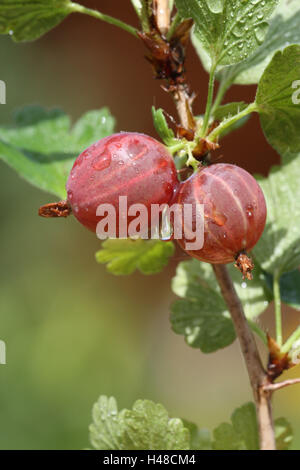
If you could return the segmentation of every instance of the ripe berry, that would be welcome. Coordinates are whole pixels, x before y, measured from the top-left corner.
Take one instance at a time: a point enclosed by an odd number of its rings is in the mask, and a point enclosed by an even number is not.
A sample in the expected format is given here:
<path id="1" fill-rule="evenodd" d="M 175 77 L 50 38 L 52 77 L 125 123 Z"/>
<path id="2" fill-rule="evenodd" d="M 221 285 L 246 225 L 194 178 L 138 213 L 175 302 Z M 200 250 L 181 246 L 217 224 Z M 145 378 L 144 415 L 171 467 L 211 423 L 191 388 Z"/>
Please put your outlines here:
<path id="1" fill-rule="evenodd" d="M 227 164 L 215 164 L 202 169 L 181 184 L 177 197 L 177 203 L 182 204 L 204 204 L 204 243 L 203 248 L 197 251 L 187 251 L 189 255 L 202 261 L 214 264 L 225 264 L 235 260 L 245 276 L 252 269 L 246 264 L 251 262 L 244 254 L 247 250 L 251 250 L 259 239 L 264 229 L 266 218 L 266 206 L 263 193 L 257 182 L 249 173 L 235 165 Z M 184 250 L 187 239 L 177 240 Z M 191 231 L 195 225 L 194 216 L 192 226 L 184 228 Z"/>
<path id="2" fill-rule="evenodd" d="M 178 184 L 175 165 L 172 157 L 164 146 L 152 138 L 143 134 L 135 133 L 120 133 L 101 139 L 84 151 L 76 160 L 67 181 L 67 189 L 68 201 L 75 216 L 81 224 L 95 232 L 100 218 L 96 213 L 99 204 L 110 204 L 115 208 L 118 222 L 119 218 L 119 196 L 127 196 L 127 206 L 138 203 L 146 206 L 149 215 L 151 205 L 168 203 L 173 196 L 174 189 Z M 150 216 L 148 215 L 149 228 L 151 224 Z"/>

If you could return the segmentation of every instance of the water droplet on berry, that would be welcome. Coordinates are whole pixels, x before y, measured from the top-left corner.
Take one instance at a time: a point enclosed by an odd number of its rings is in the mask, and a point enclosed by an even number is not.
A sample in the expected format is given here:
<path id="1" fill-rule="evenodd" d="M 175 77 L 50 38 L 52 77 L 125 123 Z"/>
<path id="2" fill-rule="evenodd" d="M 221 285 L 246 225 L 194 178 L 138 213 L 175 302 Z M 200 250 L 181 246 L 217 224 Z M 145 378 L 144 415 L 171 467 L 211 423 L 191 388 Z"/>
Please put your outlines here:
<path id="1" fill-rule="evenodd" d="M 98 171 L 104 170 L 105 169 L 109 167 L 111 163 L 111 155 L 106 152 L 105 152 L 97 156 L 97 157 L 93 164 L 93 168 Z"/>
<path id="2" fill-rule="evenodd" d="M 223 226 L 226 222 L 227 221 L 227 217 L 223 214 L 217 211 L 216 208 L 213 207 L 212 212 L 212 222 L 217 225 L 219 226 Z"/>

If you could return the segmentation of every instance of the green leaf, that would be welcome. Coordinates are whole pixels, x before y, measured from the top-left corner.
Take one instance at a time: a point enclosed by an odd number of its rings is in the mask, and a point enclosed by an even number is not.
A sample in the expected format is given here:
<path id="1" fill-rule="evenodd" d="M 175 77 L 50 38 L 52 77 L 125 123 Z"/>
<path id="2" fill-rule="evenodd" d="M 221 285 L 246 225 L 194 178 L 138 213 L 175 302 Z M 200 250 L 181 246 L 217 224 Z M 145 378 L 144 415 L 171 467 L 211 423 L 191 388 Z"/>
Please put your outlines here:
<path id="1" fill-rule="evenodd" d="M 193 450 L 212 450 L 212 445 L 211 432 L 207 429 L 203 428 L 199 430 L 198 426 L 193 423 L 186 420 L 182 420 L 184 425 L 184 427 L 188 429 L 190 433 L 190 449 Z"/>
<path id="2" fill-rule="evenodd" d="M 186 450 L 190 449 L 190 437 L 189 430 L 184 427 L 183 423 L 180 419 L 174 418 L 170 419 L 167 412 L 163 406 L 148 400 L 140 400 L 136 401 L 131 411 L 126 409 L 119 412 L 114 398 L 108 398 L 105 396 L 101 396 L 93 408 L 93 422 L 90 427 L 90 440 L 93 447 L 98 450 Z"/>
<path id="3" fill-rule="evenodd" d="M 262 76 L 258 86 L 256 101 L 259 109 L 262 128 L 269 143 L 282 155 L 287 152 L 300 152 L 300 104 L 297 98 L 299 94 L 300 62 L 300 46 L 294 45 L 288 47 L 282 51 L 277 52 Z M 297 90 L 295 88 L 298 83 Z"/>
<path id="4" fill-rule="evenodd" d="M 266 0 L 263 2 L 256 0 L 176 0 L 177 7 L 182 17 L 186 18 L 190 17 L 194 19 L 195 23 L 195 29 L 194 33 L 201 46 L 211 58 L 211 62 L 217 65 L 230 65 L 240 62 L 248 57 L 255 49 L 261 45 L 264 40 L 268 27 L 267 21 L 270 17 L 278 3 L 278 0 Z"/>
<path id="5" fill-rule="evenodd" d="M 15 41 L 30 41 L 36 39 L 41 36 L 61 22 L 68 14 L 72 12 L 72 3 L 68 0 L 1 0 L 0 9 L 0 34 L 10 34 Z"/>
<path id="6" fill-rule="evenodd" d="M 184 335 L 187 343 L 192 347 L 199 348 L 205 353 L 209 353 L 225 347 L 232 343 L 235 338 L 235 331 L 230 316 L 216 280 L 211 266 L 196 260 L 179 263 L 172 285 L 173 292 L 183 299 L 174 302 L 171 309 L 171 321 L 173 330 L 178 334 Z M 254 272 L 254 280 L 249 282 L 242 281 L 241 276 L 236 268 L 230 265 L 229 270 L 244 307 L 248 319 L 254 318 L 264 311 L 268 303 L 264 282 L 260 272 Z"/>
<path id="7" fill-rule="evenodd" d="M 276 445 L 277 450 L 288 450 L 292 442 L 293 438 L 293 430 L 290 424 L 285 418 L 281 417 L 282 418 L 277 418 L 274 423 L 275 427 L 275 431 Z"/>
<path id="8" fill-rule="evenodd" d="M 229 82 L 239 84 L 254 84 L 258 83 L 265 69 L 271 60 L 275 52 L 283 49 L 289 45 L 294 44 L 300 44 L 300 5 L 299 0 L 281 0 L 280 4 L 276 9 L 271 19 L 270 24 L 264 43 L 246 60 L 225 70 L 222 70 L 221 75 L 226 74 Z"/>
<path id="9" fill-rule="evenodd" d="M 156 110 L 154 106 L 152 108 L 152 115 L 155 128 L 158 134 L 164 143 L 168 146 L 174 145 L 174 143 L 178 142 L 178 139 L 175 139 L 175 136 L 173 130 L 169 128 L 165 118 L 163 110 L 161 108 L 157 109 Z"/>
<path id="10" fill-rule="evenodd" d="M 213 448 L 216 450 L 259 450 L 259 438 L 256 414 L 255 406 L 253 402 L 249 402 L 234 411 L 231 417 L 231 423 L 223 423 L 216 428 L 213 432 L 214 441 L 213 442 Z M 287 450 L 292 442 L 293 434 L 291 426 L 285 418 L 278 418 L 274 421 L 275 429 L 276 446 L 277 450 Z"/>
<path id="11" fill-rule="evenodd" d="M 65 187 L 67 178 L 76 156 L 94 142 L 112 133 L 114 128 L 114 119 L 106 108 L 98 111 L 91 111 L 83 115 L 72 128 L 70 119 L 62 110 L 54 109 L 49 111 L 37 106 L 28 106 L 15 113 L 14 119 L 15 123 L 14 127 L 0 127 L 0 158 L 20 174 L 24 178 L 32 184 L 43 190 L 50 192 L 64 199 L 66 195 Z"/>
<path id="12" fill-rule="evenodd" d="M 134 450 L 185 450 L 190 448 L 190 437 L 189 432 L 184 426 L 181 420 L 177 418 L 170 419 L 167 412 L 163 406 L 148 400 L 139 400 L 135 402 L 132 410 L 127 410 L 123 413 L 129 440 L 132 444 L 131 449 Z"/>
<path id="13" fill-rule="evenodd" d="M 103 242 L 102 247 L 96 254 L 96 261 L 102 264 L 107 264 L 108 271 L 116 275 L 128 275 L 138 270 L 144 274 L 152 274 L 160 272 L 167 264 L 174 251 L 174 246 L 172 242 L 167 242 L 159 240 L 144 240 L 140 239 L 136 240 L 128 239 L 109 239 Z"/>
<path id="14" fill-rule="evenodd" d="M 296 269 L 300 264 L 300 187 L 299 183 L 300 179 L 300 155 L 286 154 L 284 158 L 284 164 L 280 166 L 276 166 L 272 168 L 268 178 L 257 177 L 258 181 L 262 188 L 266 199 L 267 207 L 267 220 L 265 229 L 260 240 L 253 250 L 255 257 L 263 269 L 271 274 L 288 272 Z"/>
<path id="15" fill-rule="evenodd" d="M 90 442 L 95 449 L 108 450 L 119 450 L 123 449 L 122 445 L 124 437 L 123 437 L 125 430 L 125 425 L 123 415 L 125 413 L 119 413 L 116 401 L 113 397 L 100 396 L 99 400 L 93 405 L 92 415 L 93 423 L 89 426 L 90 436 Z"/>
<path id="16" fill-rule="evenodd" d="M 232 343 L 235 339 L 235 331 L 224 302 L 216 283 L 211 266 L 195 260 L 179 263 L 172 285 L 173 292 L 183 298 L 174 302 L 171 308 L 171 323 L 174 332 L 185 336 L 186 341 L 188 345 L 194 348 L 198 348 L 205 353 L 209 353 L 225 347 Z"/>
<path id="17" fill-rule="evenodd" d="M 259 448 L 258 431 L 255 408 L 254 404 L 250 402 L 236 409 L 231 416 L 231 424 L 227 423 L 223 423 L 216 428 L 213 433 L 214 438 L 213 447 L 216 450 L 258 450 Z"/>

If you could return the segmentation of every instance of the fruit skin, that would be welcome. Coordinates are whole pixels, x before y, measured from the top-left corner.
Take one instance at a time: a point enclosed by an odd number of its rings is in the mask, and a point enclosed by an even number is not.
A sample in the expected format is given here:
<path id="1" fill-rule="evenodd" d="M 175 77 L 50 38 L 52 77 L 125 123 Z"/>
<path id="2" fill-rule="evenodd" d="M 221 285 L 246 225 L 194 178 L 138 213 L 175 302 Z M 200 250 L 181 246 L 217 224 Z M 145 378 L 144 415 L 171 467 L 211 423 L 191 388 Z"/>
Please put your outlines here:
<path id="1" fill-rule="evenodd" d="M 92 145 L 79 155 L 74 164 L 68 179 L 66 187 L 67 189 L 68 201 L 77 220 L 86 227 L 95 232 L 101 217 L 96 216 L 97 207 L 101 204 L 111 204 L 115 207 L 118 221 L 119 209 L 119 196 L 127 196 L 128 207 L 133 204 L 140 203 L 146 206 L 149 214 L 150 205 L 168 203 L 171 199 L 178 182 L 175 165 L 172 157 L 164 146 L 154 139 L 144 134 L 123 132 L 102 139 Z M 149 216 L 149 226 L 151 221 Z"/>
<path id="2" fill-rule="evenodd" d="M 254 178 L 245 170 L 235 165 L 219 163 L 201 169 L 180 185 L 176 202 L 180 204 L 193 204 L 197 202 L 204 205 L 204 244 L 202 249 L 197 251 L 186 251 L 189 255 L 202 261 L 214 264 L 225 264 L 234 261 L 240 252 L 245 252 L 253 248 L 261 236 L 265 226 L 267 209 L 264 196 L 260 187 Z M 186 239 L 178 240 L 179 245 L 185 250 Z M 186 227 L 191 230 L 194 226 L 194 222 L 192 227 Z"/>

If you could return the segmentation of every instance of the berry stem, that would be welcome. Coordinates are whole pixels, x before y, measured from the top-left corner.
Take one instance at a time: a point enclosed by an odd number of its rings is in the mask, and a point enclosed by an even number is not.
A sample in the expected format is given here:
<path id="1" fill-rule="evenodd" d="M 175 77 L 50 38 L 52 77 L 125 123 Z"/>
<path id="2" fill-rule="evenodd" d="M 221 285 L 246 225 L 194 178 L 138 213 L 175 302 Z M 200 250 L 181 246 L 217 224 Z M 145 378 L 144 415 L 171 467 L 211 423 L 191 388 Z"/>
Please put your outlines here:
<path id="1" fill-rule="evenodd" d="M 215 77 L 216 65 L 214 62 L 211 67 L 209 78 L 208 92 L 206 108 L 202 127 L 201 128 L 201 137 L 205 137 L 209 124 L 209 122 L 211 114 L 213 99 L 214 89 Z"/>
<path id="2" fill-rule="evenodd" d="M 231 85 L 233 81 L 232 74 L 231 76 L 230 71 L 226 72 L 224 69 L 221 73 L 221 77 L 218 90 L 217 93 L 211 112 L 213 116 L 216 110 L 219 106 L 220 106 L 227 91 Z"/>
<path id="3" fill-rule="evenodd" d="M 137 32 L 137 30 L 132 26 L 118 19 L 102 13 L 96 10 L 94 10 L 72 2 L 69 6 L 71 12 L 76 12 L 88 15 L 108 23 L 116 26 L 128 32 L 133 35 L 133 36 L 138 37 Z"/>
<path id="4" fill-rule="evenodd" d="M 220 125 L 213 130 L 208 136 L 207 139 L 213 142 L 214 141 L 219 137 L 221 133 L 236 122 L 249 114 L 253 112 L 257 112 L 258 108 L 255 102 L 249 104 L 246 108 L 237 114 L 229 118 L 222 121 Z"/>
<path id="5" fill-rule="evenodd" d="M 275 272 L 273 280 L 273 292 L 274 298 L 275 314 L 276 336 L 276 341 L 280 349 L 282 346 L 282 319 L 281 308 L 280 287 L 280 274 L 279 272 Z"/>
<path id="6" fill-rule="evenodd" d="M 141 0 L 141 5 L 142 5 L 141 9 L 141 13 L 140 17 L 142 29 L 145 32 L 149 32 L 151 28 L 150 29 L 149 10 L 149 1 L 147 0 Z"/>

